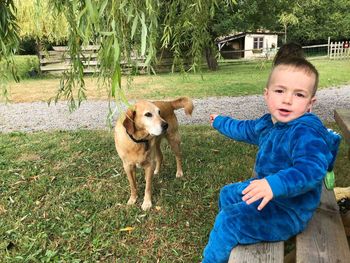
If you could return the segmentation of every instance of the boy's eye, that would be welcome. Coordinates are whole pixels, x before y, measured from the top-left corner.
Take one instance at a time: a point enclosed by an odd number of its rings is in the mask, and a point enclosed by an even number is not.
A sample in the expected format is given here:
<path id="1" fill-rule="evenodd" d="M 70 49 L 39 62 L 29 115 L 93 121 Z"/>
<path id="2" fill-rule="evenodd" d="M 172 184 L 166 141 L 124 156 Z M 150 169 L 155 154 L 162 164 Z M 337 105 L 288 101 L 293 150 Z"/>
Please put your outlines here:
<path id="1" fill-rule="evenodd" d="M 152 117 L 152 113 L 148 112 L 144 114 L 146 115 L 144 116 L 148 117 Z"/>
<path id="2" fill-rule="evenodd" d="M 297 93 L 296 96 L 302 98 L 306 97 L 305 96 L 305 95 L 301 93 Z"/>
<path id="3" fill-rule="evenodd" d="M 274 91 L 277 93 L 283 93 L 283 90 L 282 89 L 278 89 Z"/>

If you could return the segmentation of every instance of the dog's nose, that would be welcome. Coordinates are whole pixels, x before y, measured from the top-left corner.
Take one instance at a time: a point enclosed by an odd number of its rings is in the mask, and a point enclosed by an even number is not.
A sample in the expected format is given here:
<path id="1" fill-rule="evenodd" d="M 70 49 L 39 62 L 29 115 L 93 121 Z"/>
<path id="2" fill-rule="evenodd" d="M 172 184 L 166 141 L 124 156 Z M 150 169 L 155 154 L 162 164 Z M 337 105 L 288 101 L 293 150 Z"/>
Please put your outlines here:
<path id="1" fill-rule="evenodd" d="M 166 131 L 168 127 L 168 123 L 167 122 L 163 122 L 162 125 L 163 132 L 164 131 Z"/>

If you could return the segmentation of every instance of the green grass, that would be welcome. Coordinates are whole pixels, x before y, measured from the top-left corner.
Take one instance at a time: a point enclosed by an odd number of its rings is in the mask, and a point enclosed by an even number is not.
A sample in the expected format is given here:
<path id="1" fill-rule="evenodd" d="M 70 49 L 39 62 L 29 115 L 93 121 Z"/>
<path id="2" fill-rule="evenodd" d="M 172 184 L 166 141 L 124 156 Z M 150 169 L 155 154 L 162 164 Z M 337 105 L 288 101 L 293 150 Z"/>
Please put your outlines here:
<path id="1" fill-rule="evenodd" d="M 152 99 L 172 98 L 180 96 L 189 96 L 193 98 L 201 98 L 211 96 L 240 96 L 258 94 L 262 94 L 264 88 L 271 68 L 271 61 L 239 61 L 230 63 L 220 63 L 220 69 L 214 72 L 204 69 L 201 74 L 185 73 L 187 74 L 175 73 L 167 73 L 147 76 L 143 75 L 133 77 L 133 81 L 130 86 L 127 86 L 127 81 L 123 82 L 128 98 L 133 99 L 143 98 Z M 338 86 L 350 83 L 350 76 L 349 72 L 350 64 L 350 60 L 341 60 L 313 59 L 312 62 L 320 72 L 320 89 L 330 87 Z M 41 89 L 43 100 L 48 100 L 45 96 L 49 93 L 56 93 L 59 83 L 59 79 L 45 76 L 37 77 L 34 80 L 29 78 L 27 73 L 30 67 L 31 61 L 35 61 L 36 57 L 24 56 L 16 57 L 19 66 L 23 84 L 26 90 L 40 86 L 48 86 L 47 91 Z M 94 94 L 98 90 L 97 85 L 94 81 L 87 81 L 88 98 L 98 99 L 99 95 Z M 15 93 L 20 93 L 22 89 L 20 84 L 12 88 Z M 42 85 L 39 79 L 51 80 L 55 84 L 50 85 L 46 82 Z M 22 97 L 27 96 L 24 91 Z M 125 76 L 121 79 L 126 80 Z M 23 97 L 21 101 L 26 100 Z M 51 87 L 55 87 L 53 91 Z"/>
<path id="2" fill-rule="evenodd" d="M 141 98 L 158 99 L 173 97 L 172 98 L 185 95 L 194 98 L 202 98 L 212 96 L 240 96 L 262 94 L 266 84 L 271 68 L 271 61 L 259 62 L 254 61 L 248 62 L 239 62 L 232 63 L 220 63 L 220 70 L 214 72 L 205 70 L 200 74 L 194 74 L 190 73 L 186 74 L 176 73 L 172 74 L 168 73 L 155 76 L 151 76 L 145 81 L 139 82 L 137 75 L 130 88 L 126 90 L 126 94 L 133 98 L 138 98 L 141 94 Z M 350 64 L 350 60 L 335 60 L 320 59 L 312 61 L 320 72 L 320 80 L 319 85 L 320 89 L 330 87 L 338 86 L 350 83 L 350 76 L 349 72 Z"/>
<path id="3" fill-rule="evenodd" d="M 180 179 L 175 178 L 176 164 L 167 144 L 163 144 L 165 158 L 161 173 L 153 179 L 153 207 L 148 213 L 141 210 L 142 197 L 135 206 L 126 206 L 129 195 L 129 186 L 120 161 L 115 151 L 112 133 L 105 131 L 93 131 L 21 133 L 0 134 L 0 262 L 199 262 L 217 211 L 217 201 L 220 188 L 226 184 L 249 178 L 251 174 L 256 151 L 256 147 L 230 140 L 219 134 L 208 126 L 181 126 L 183 162 L 185 176 Z M 338 185 L 350 185 L 349 173 L 350 164 L 346 158 L 346 146 L 342 143 L 335 169 Z M 142 173 L 138 170 L 138 177 L 140 196 L 143 194 L 144 180 Z M 132 231 L 119 231 L 127 227 L 133 227 Z"/>

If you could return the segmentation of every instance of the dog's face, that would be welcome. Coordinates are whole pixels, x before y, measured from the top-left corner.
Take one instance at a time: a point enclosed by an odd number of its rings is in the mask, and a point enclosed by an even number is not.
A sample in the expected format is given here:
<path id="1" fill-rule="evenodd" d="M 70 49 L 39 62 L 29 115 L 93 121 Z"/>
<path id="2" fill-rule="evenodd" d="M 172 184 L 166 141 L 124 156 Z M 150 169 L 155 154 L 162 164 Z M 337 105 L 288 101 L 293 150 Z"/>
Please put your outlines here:
<path id="1" fill-rule="evenodd" d="M 146 101 L 140 101 L 135 104 L 133 108 L 129 108 L 127 111 L 125 120 L 124 120 L 123 124 L 129 134 L 133 135 L 137 139 L 144 139 L 150 136 L 159 136 L 167 130 L 168 126 L 167 122 L 161 118 L 159 108 L 154 104 L 150 102 Z"/>

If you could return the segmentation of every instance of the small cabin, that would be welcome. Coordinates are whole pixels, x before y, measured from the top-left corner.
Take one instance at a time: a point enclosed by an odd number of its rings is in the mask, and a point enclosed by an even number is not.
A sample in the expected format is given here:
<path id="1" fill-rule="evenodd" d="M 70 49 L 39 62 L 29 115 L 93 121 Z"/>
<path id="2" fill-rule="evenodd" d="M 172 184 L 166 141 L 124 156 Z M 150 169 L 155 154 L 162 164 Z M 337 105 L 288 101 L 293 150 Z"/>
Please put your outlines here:
<path id="1" fill-rule="evenodd" d="M 225 59 L 238 59 L 242 58 L 247 59 L 252 59 L 260 57 L 270 57 L 274 55 L 277 50 L 278 37 L 278 33 L 266 32 L 243 32 L 234 34 L 224 36 L 217 38 L 216 43 L 220 52 L 221 56 Z"/>

